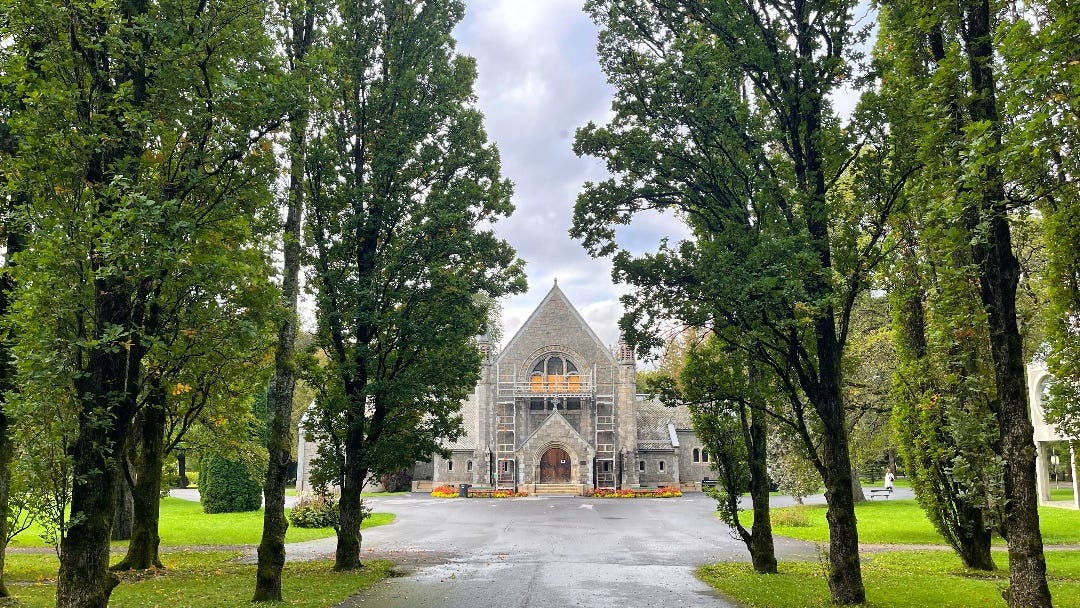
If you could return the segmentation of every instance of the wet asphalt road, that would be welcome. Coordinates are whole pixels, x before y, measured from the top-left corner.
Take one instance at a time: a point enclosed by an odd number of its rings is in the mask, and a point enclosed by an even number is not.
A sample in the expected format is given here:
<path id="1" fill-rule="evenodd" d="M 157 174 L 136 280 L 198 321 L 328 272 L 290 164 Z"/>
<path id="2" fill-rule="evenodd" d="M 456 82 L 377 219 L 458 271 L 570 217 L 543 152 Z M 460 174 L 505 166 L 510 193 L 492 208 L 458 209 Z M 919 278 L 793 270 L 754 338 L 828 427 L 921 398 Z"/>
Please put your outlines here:
<path id="1" fill-rule="evenodd" d="M 394 512 L 398 517 L 393 524 L 364 531 L 363 545 L 367 558 L 386 557 L 406 566 L 406 575 L 389 580 L 347 601 L 345 607 L 376 606 L 383 608 L 550 608 L 606 606 L 733 607 L 693 575 L 698 566 L 721 561 L 748 561 L 745 546 L 729 537 L 727 527 L 714 516 L 715 501 L 701 494 L 689 494 L 680 499 L 599 500 L 576 497 L 536 497 L 509 500 L 487 499 L 447 500 L 418 495 L 370 499 L 375 510 Z M 779 559 L 816 559 L 812 544 L 776 539 Z M 290 546 L 290 556 L 297 559 L 333 551 L 332 540 Z"/>

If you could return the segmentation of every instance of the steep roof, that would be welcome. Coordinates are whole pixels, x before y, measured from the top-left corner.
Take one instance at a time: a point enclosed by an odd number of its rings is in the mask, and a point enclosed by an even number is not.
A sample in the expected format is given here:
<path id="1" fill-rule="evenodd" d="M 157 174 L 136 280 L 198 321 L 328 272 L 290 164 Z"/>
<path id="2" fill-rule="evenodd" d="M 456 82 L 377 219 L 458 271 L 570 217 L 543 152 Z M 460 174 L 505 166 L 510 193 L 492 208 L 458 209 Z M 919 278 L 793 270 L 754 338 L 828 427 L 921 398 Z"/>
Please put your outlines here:
<path id="1" fill-rule="evenodd" d="M 583 336 L 590 344 L 588 350 L 580 344 L 566 344 L 566 346 L 574 346 L 579 352 L 589 350 L 601 353 L 605 363 L 614 364 L 615 360 L 610 348 L 606 346 L 565 294 L 559 287 L 556 281 L 550 290 L 498 355 L 495 362 L 502 363 L 511 357 L 510 361 L 516 361 L 523 351 L 530 351 L 534 350 L 521 343 L 536 340 L 534 335 L 530 341 L 530 335 L 545 323 L 547 317 L 556 317 L 563 336 Z M 547 345 L 552 345 L 551 341 L 539 340 Z M 570 314 L 563 315 L 564 310 Z"/>
<path id="2" fill-rule="evenodd" d="M 660 449 L 671 448 L 673 444 L 669 428 L 670 424 L 676 429 L 693 429 L 689 410 L 686 406 L 670 407 L 665 406 L 657 400 L 638 396 L 635 400 L 635 405 L 634 409 L 637 423 L 637 441 L 639 449 Z"/>

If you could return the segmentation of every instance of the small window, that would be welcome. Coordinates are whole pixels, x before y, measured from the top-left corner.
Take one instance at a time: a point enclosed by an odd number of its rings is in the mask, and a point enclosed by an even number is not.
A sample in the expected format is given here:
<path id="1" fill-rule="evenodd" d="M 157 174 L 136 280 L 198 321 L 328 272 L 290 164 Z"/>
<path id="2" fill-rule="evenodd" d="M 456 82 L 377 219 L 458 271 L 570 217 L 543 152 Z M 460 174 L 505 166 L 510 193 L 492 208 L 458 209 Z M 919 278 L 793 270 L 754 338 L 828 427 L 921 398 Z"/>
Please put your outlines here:
<path id="1" fill-rule="evenodd" d="M 581 411 L 581 398 L 571 397 L 566 399 L 564 409 L 568 411 Z"/>
<path id="2" fill-rule="evenodd" d="M 448 471 L 453 471 L 453 461 L 451 460 L 447 462 L 448 466 Z"/>
<path id="3" fill-rule="evenodd" d="M 509 461 L 503 461 L 502 466 L 502 471 L 504 472 L 508 472 L 509 470 Z"/>
<path id="4" fill-rule="evenodd" d="M 699 449 L 698 448 L 694 448 L 692 452 L 692 460 L 696 463 L 701 461 L 701 453 Z"/>
<path id="5" fill-rule="evenodd" d="M 645 472 L 646 470 L 646 465 L 645 461 L 639 461 L 639 472 Z"/>
<path id="6" fill-rule="evenodd" d="M 530 401 L 530 405 L 529 407 L 530 411 L 538 411 L 543 412 L 545 409 L 545 398 L 531 398 Z"/>
<path id="7" fill-rule="evenodd" d="M 702 462 L 708 463 L 709 461 L 709 454 L 706 449 L 705 451 L 703 448 L 702 453 Z"/>
<path id="8" fill-rule="evenodd" d="M 663 461 L 659 461 L 658 466 L 659 473 L 660 472 L 664 472 L 665 470 L 665 462 Z"/>
<path id="9" fill-rule="evenodd" d="M 612 465 L 611 467 L 612 463 L 611 461 L 604 461 L 602 464 L 602 471 L 606 473 L 611 471 Z"/>
<path id="10" fill-rule="evenodd" d="M 473 469 L 473 462 L 471 461 L 467 461 L 467 471 L 471 472 Z"/>

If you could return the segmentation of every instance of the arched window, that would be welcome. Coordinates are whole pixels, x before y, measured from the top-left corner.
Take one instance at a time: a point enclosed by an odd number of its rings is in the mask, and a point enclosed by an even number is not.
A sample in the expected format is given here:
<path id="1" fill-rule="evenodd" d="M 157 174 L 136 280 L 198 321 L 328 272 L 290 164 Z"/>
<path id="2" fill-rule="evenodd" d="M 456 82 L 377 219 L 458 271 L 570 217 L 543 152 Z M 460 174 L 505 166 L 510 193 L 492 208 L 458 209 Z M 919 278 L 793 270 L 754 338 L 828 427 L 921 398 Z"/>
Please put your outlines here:
<path id="1" fill-rule="evenodd" d="M 659 472 L 664 472 L 665 470 L 665 461 L 659 461 L 658 468 Z"/>
<path id="2" fill-rule="evenodd" d="M 530 391 L 535 392 L 557 392 L 576 391 L 580 390 L 581 381 L 578 369 L 574 363 L 563 355 L 558 353 L 549 353 L 539 358 L 530 371 Z"/>
<path id="3" fill-rule="evenodd" d="M 450 460 L 448 462 L 447 460 L 448 470 L 449 471 L 453 471 L 453 462 L 454 461 Z"/>
<path id="4" fill-rule="evenodd" d="M 701 461 L 701 453 L 699 449 L 698 448 L 694 448 L 692 452 L 692 460 L 696 463 Z"/>
<path id="5" fill-rule="evenodd" d="M 704 462 L 708 463 L 709 461 L 709 455 L 708 451 L 703 449 L 701 454 L 702 462 Z"/>
<path id="6" fill-rule="evenodd" d="M 646 464 L 645 461 L 639 461 L 639 472 L 645 472 L 646 468 Z"/>
<path id="7" fill-rule="evenodd" d="M 473 467 L 473 463 L 470 459 L 470 461 L 467 461 L 467 471 L 470 472 L 472 471 Z"/>

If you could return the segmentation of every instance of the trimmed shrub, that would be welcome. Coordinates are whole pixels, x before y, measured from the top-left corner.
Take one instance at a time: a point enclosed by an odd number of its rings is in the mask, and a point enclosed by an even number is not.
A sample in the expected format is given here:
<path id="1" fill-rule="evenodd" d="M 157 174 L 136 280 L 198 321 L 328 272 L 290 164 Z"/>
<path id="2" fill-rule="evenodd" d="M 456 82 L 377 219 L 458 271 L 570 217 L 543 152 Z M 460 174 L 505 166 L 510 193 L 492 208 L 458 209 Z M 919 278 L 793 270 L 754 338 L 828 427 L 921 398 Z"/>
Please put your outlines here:
<path id="1" fill-rule="evenodd" d="M 337 528 L 339 521 L 339 509 L 337 496 L 325 493 L 308 494 L 303 492 L 299 497 L 297 503 L 292 509 L 289 515 L 289 519 L 292 525 L 301 528 L 319 528 L 332 527 Z M 362 505 L 362 517 L 365 518 L 371 512 Z"/>
<path id="2" fill-rule="evenodd" d="M 258 510 L 262 505 L 262 488 L 260 483 L 252 478 L 243 463 L 229 460 L 221 456 L 212 454 L 205 459 L 202 465 L 199 487 L 202 506 L 205 513 L 222 513 Z"/>

